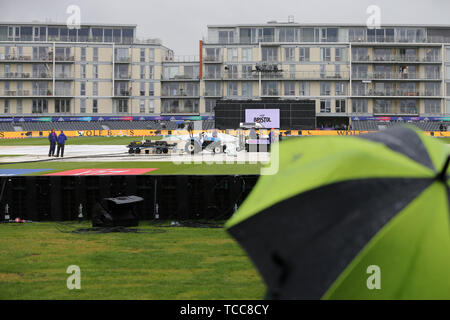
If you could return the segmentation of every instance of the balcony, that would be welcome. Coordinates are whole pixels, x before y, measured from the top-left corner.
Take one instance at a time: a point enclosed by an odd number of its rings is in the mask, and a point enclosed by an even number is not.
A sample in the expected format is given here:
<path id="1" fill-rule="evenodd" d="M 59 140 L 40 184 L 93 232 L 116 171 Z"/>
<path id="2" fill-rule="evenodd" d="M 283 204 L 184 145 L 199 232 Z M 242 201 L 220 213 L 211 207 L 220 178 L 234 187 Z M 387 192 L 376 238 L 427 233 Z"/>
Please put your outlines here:
<path id="1" fill-rule="evenodd" d="M 187 74 L 179 74 L 175 75 L 161 75 L 161 79 L 164 81 L 198 81 L 199 79 L 199 75 Z"/>
<path id="2" fill-rule="evenodd" d="M 353 75 L 353 80 L 383 80 L 381 81 L 388 80 L 392 80 L 399 81 L 403 80 L 410 81 L 441 81 L 441 73 L 429 73 L 425 74 L 413 73 L 400 73 L 378 72 L 373 73 L 358 73 Z"/>
<path id="3" fill-rule="evenodd" d="M 75 57 L 73 56 L 55 56 L 55 62 L 61 62 L 61 63 L 65 62 L 70 63 L 75 61 Z"/>
<path id="4" fill-rule="evenodd" d="M 377 90 L 371 89 L 367 91 L 356 91 L 352 92 L 352 96 L 355 97 L 361 96 L 364 97 L 398 97 L 419 98 L 425 97 L 434 98 L 441 98 L 441 94 L 436 92 L 430 91 L 420 91 L 398 90 Z"/>
<path id="5" fill-rule="evenodd" d="M 162 98 L 199 98 L 199 93 L 197 90 L 196 92 L 192 91 L 186 91 L 182 90 L 172 91 L 163 90 L 162 94 L 161 95 Z"/>
<path id="6" fill-rule="evenodd" d="M 73 80 L 73 76 L 69 73 L 58 73 L 57 75 L 56 73 L 55 79 L 58 80 Z"/>
<path id="7" fill-rule="evenodd" d="M 118 73 L 114 75 L 115 80 L 122 80 L 127 81 L 131 80 L 131 73 Z"/>
<path id="8" fill-rule="evenodd" d="M 116 56 L 114 60 L 115 63 L 118 64 L 127 64 L 131 63 L 131 58 L 129 57 L 120 57 Z"/>
<path id="9" fill-rule="evenodd" d="M 24 63 L 35 63 L 42 62 L 51 63 L 53 60 L 52 55 L 45 55 L 34 57 L 30 56 L 26 56 L 8 55 L 0 54 L 0 62 L 11 63 L 11 62 Z"/>
<path id="10" fill-rule="evenodd" d="M 186 63 L 198 63 L 200 60 L 198 55 L 166 55 L 164 58 L 163 62 Z"/>
<path id="11" fill-rule="evenodd" d="M 261 80 L 349 80 L 349 72 L 331 72 L 309 71 L 299 71 L 295 72 L 283 71 L 278 72 L 261 72 Z M 259 81 L 259 72 L 254 71 L 252 72 L 230 72 L 204 74 L 204 80 L 250 80 Z"/>
<path id="12" fill-rule="evenodd" d="M 203 62 L 206 63 L 222 63 L 223 61 L 223 59 L 219 56 L 204 56 L 203 58 Z"/>
<path id="13" fill-rule="evenodd" d="M 373 57 L 369 56 L 361 56 L 353 57 L 352 62 L 357 63 L 384 63 L 382 64 L 397 63 L 433 63 L 438 64 L 442 63 L 441 57 L 427 57 L 421 58 L 417 56 L 392 55 L 390 56 L 377 56 Z"/>
<path id="14" fill-rule="evenodd" d="M 115 97 L 123 97 L 121 98 L 127 97 L 127 98 L 131 96 L 131 88 L 128 90 L 116 90 L 114 94 Z"/>

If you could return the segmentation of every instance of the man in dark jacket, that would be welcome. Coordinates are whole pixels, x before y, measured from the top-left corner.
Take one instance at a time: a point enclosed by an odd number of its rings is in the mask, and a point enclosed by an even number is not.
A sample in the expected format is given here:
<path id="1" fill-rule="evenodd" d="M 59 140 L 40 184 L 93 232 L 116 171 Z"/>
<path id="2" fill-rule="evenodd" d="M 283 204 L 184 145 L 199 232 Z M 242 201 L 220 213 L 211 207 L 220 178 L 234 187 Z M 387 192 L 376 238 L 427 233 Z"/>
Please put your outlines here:
<path id="1" fill-rule="evenodd" d="M 50 144 L 49 155 L 48 155 L 49 157 L 54 156 L 57 140 L 57 135 L 55 131 L 55 129 L 52 129 L 48 137 L 49 142 Z"/>
<path id="2" fill-rule="evenodd" d="M 61 132 L 57 138 L 58 147 L 57 149 L 57 153 L 56 157 L 60 157 L 59 156 L 61 150 L 61 157 L 65 156 L 64 155 L 64 151 L 65 143 L 67 139 L 67 138 L 63 131 L 61 129 Z"/>

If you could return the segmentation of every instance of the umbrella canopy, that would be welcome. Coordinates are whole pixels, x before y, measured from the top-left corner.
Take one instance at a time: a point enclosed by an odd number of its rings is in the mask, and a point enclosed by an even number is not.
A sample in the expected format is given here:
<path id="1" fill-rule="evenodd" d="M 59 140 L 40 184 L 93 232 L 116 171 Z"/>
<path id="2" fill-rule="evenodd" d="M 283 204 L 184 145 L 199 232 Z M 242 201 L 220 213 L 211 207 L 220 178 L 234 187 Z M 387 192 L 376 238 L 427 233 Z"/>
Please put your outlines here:
<path id="1" fill-rule="evenodd" d="M 267 284 L 268 298 L 279 299 L 450 299 L 450 257 L 449 184 L 447 173 L 450 148 L 436 138 L 426 136 L 416 128 L 396 127 L 375 134 L 339 137 L 307 137 L 289 140 L 280 145 L 279 170 L 276 175 L 262 176 L 250 195 L 227 224 L 228 231 L 245 249 Z M 373 276 L 378 277 L 376 289 L 368 284 Z"/>

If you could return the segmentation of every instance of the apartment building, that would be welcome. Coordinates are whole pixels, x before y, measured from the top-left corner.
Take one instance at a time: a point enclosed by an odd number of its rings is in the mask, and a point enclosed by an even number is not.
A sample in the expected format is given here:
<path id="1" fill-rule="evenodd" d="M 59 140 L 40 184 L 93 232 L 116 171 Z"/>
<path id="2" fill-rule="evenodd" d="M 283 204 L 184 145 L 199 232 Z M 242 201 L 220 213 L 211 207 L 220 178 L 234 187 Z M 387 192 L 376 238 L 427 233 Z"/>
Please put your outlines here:
<path id="1" fill-rule="evenodd" d="M 207 110 L 213 108 L 215 99 L 258 99 L 278 97 L 282 99 L 315 99 L 316 111 L 318 117 L 378 116 L 388 115 L 407 116 L 441 116 L 450 114 L 450 26 L 384 26 L 379 29 L 370 29 L 362 25 L 306 25 L 294 23 L 278 23 L 273 21 L 266 24 L 248 25 L 208 25 L 208 37 L 202 41 L 202 61 L 201 102 Z"/>
<path id="2" fill-rule="evenodd" d="M 99 24 L 83 25 L 78 29 L 69 29 L 63 24 L 13 23 L 0 23 L 0 115 L 71 115 L 161 114 L 161 77 L 164 61 L 172 59 L 173 52 L 156 39 L 142 40 L 136 39 L 136 25 L 107 25 Z"/>
<path id="3" fill-rule="evenodd" d="M 401 25 L 370 29 L 362 25 L 306 25 L 292 22 L 280 23 L 272 21 L 265 24 L 247 25 L 208 25 L 208 36 L 200 42 L 199 56 L 177 56 L 158 40 L 139 40 L 136 36 L 136 25 L 113 25 L 95 24 L 83 25 L 78 29 L 68 29 L 65 24 L 39 23 L 0 23 L 0 116 L 18 115 L 177 115 L 212 116 L 217 99 L 259 99 L 270 98 L 293 99 L 315 99 L 318 117 L 391 116 L 450 116 L 450 26 L 417 26 Z"/>

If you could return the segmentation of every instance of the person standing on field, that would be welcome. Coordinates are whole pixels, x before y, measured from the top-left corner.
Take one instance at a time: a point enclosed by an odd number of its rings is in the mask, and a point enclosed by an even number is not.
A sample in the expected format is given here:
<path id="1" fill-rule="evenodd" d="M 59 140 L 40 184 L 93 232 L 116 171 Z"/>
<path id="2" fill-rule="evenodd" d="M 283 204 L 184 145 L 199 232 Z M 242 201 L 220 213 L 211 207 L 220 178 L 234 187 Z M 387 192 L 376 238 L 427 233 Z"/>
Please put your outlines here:
<path id="1" fill-rule="evenodd" d="M 67 138 L 63 131 L 61 129 L 61 132 L 58 137 L 57 140 L 58 146 L 57 150 L 57 154 L 56 157 L 59 157 L 61 150 L 61 157 L 65 156 L 64 155 L 64 151 L 65 143 L 67 139 Z"/>
<path id="2" fill-rule="evenodd" d="M 49 157 L 54 156 L 55 152 L 56 145 L 57 141 L 57 135 L 55 131 L 55 129 L 51 129 L 51 131 L 48 137 L 48 138 L 50 145 L 49 153 L 48 155 Z"/>

